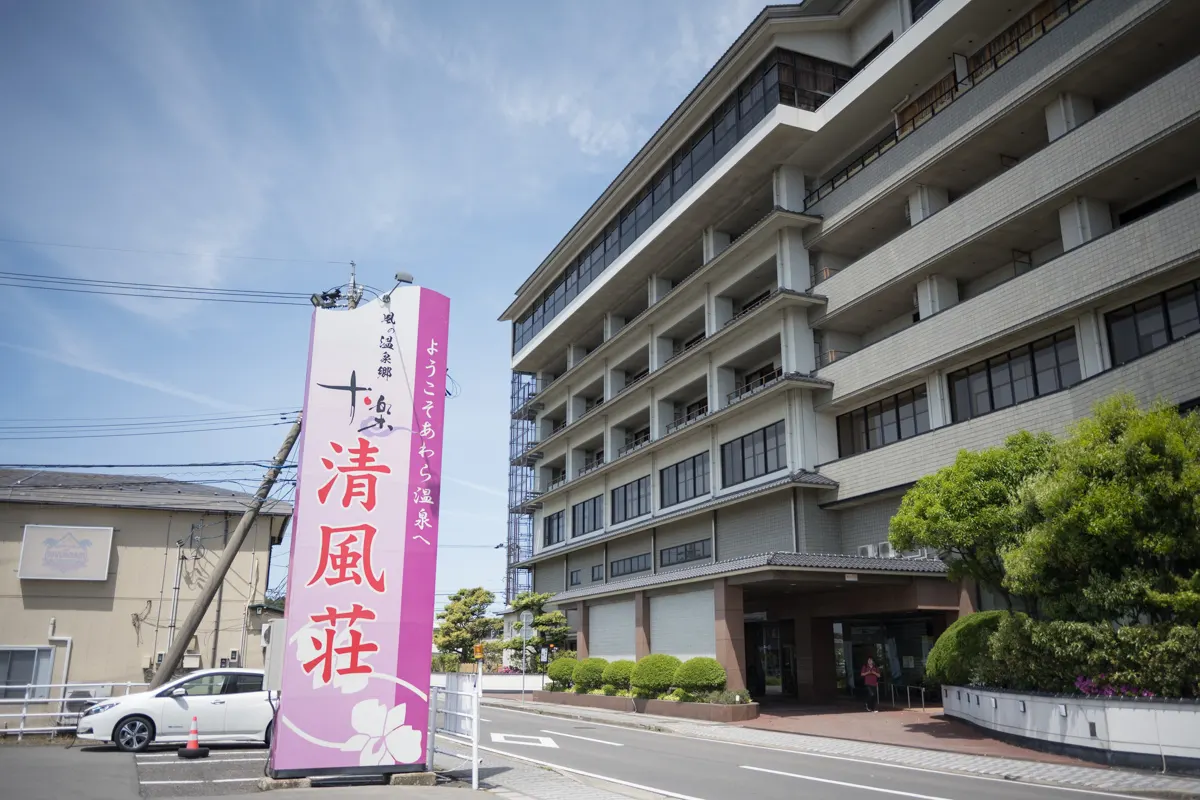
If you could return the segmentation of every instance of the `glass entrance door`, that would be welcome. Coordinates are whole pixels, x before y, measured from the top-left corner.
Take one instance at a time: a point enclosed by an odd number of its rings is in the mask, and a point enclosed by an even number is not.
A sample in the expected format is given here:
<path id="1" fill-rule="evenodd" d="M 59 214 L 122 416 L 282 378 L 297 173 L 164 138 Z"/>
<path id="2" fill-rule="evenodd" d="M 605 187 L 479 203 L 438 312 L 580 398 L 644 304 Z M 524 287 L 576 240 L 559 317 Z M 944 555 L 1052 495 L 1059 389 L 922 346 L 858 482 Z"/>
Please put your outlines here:
<path id="1" fill-rule="evenodd" d="M 750 623 L 746 625 L 748 660 L 748 687 L 753 697 L 794 697 L 797 693 L 795 663 L 794 622 L 788 621 Z"/>

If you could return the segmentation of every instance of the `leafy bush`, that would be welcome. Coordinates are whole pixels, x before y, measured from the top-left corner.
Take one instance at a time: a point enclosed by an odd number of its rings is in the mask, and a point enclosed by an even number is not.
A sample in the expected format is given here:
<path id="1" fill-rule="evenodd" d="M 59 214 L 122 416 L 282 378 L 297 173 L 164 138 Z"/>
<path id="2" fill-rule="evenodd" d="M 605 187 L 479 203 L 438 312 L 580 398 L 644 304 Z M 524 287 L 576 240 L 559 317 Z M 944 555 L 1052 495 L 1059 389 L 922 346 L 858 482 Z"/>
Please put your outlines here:
<path id="1" fill-rule="evenodd" d="M 1005 614 L 991 638 L 980 677 L 987 685 L 1020 691 L 1079 692 L 1112 696 L 1150 695 L 1174 697 L 1200 696 L 1200 629 L 1190 626 L 1168 625 L 1128 625 L 1115 630 L 1109 624 L 1054 621 L 1036 621 L 1023 614 Z"/>
<path id="2" fill-rule="evenodd" d="M 574 670 L 578 662 L 574 658 L 568 657 L 563 657 L 550 662 L 547 672 L 548 675 L 553 682 L 568 687 L 572 686 Z"/>
<path id="3" fill-rule="evenodd" d="M 949 626 L 940 636 L 929 653 L 925 671 L 925 679 L 930 683 L 950 685 L 964 685 L 980 682 L 980 671 L 988 657 L 989 638 L 997 628 L 1006 612 L 988 611 L 971 614 L 961 618 Z"/>
<path id="4" fill-rule="evenodd" d="M 553 693 L 558 692 L 566 692 L 570 687 L 552 680 L 545 685 L 545 690 Z"/>
<path id="5" fill-rule="evenodd" d="M 635 662 L 627 660 L 618 660 L 610 663 L 606 668 L 603 675 L 603 683 L 611 685 L 617 689 L 627 689 L 630 687 L 631 677 L 635 667 Z"/>
<path id="6" fill-rule="evenodd" d="M 601 688 L 601 693 L 607 696 L 616 696 L 619 691 L 617 687 L 609 683 L 604 683 Z"/>
<path id="7" fill-rule="evenodd" d="M 726 671 L 716 659 L 705 657 L 696 657 L 684 662 L 677 671 L 674 678 L 674 686 L 693 694 L 704 692 L 720 691 L 725 688 L 727 679 Z"/>
<path id="8" fill-rule="evenodd" d="M 653 697 L 669 691 L 673 687 L 675 675 L 681 665 L 680 660 L 676 657 L 664 654 L 652 654 L 644 657 L 637 662 L 631 676 L 631 687 L 641 696 Z"/>
<path id="9" fill-rule="evenodd" d="M 572 680 L 577 692 L 584 693 L 601 687 L 604 683 L 603 676 L 608 664 L 607 660 L 600 658 L 588 658 L 576 663 L 573 672 Z"/>
<path id="10" fill-rule="evenodd" d="M 460 661 L 459 654 L 455 653 L 437 653 L 432 656 L 431 665 L 431 671 L 437 673 L 449 673 L 458 672 Z"/>
<path id="11" fill-rule="evenodd" d="M 729 691 L 719 691 L 709 692 L 701 696 L 702 702 L 725 705 L 734 705 L 749 704 L 751 700 L 747 691 L 743 690 L 739 692 Z"/>

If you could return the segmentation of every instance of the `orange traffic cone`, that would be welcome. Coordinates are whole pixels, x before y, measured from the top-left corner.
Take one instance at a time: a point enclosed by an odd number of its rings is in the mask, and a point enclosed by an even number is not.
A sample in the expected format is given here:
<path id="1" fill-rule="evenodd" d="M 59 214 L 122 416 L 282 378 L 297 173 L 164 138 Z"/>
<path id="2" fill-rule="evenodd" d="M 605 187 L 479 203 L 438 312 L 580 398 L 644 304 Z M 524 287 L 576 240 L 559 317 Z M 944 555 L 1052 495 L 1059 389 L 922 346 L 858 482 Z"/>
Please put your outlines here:
<path id="1" fill-rule="evenodd" d="M 180 749 L 178 752 L 179 757 L 191 759 L 208 757 L 209 753 L 209 749 L 200 747 L 198 737 L 198 724 L 197 717 L 193 716 L 191 728 L 188 741 L 185 747 Z"/>

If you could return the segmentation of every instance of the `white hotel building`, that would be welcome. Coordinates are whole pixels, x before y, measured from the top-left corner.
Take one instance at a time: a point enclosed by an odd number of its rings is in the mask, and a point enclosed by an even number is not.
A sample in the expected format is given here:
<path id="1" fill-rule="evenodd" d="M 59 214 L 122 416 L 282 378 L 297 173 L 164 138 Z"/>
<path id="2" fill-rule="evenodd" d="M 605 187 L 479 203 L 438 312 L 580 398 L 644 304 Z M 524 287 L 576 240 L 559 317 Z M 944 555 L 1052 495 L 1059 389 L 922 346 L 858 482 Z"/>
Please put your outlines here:
<path id="1" fill-rule="evenodd" d="M 751 693 L 820 698 L 851 689 L 865 655 L 874 655 L 897 684 L 918 682 L 929 645 L 946 624 L 982 602 L 975 588 L 951 584 L 935 554 L 890 552 L 888 521 L 912 482 L 953 461 L 958 450 L 991 447 L 1021 428 L 1060 434 L 1098 400 L 1118 391 L 1190 405 L 1200 396 L 1200 222 L 1200 1 L 1179 0 L 809 0 L 763 11 L 521 287 L 501 319 L 514 322 L 509 594 L 532 585 L 569 613 L 580 654 L 629 659 L 653 652 L 716 656 Z"/>

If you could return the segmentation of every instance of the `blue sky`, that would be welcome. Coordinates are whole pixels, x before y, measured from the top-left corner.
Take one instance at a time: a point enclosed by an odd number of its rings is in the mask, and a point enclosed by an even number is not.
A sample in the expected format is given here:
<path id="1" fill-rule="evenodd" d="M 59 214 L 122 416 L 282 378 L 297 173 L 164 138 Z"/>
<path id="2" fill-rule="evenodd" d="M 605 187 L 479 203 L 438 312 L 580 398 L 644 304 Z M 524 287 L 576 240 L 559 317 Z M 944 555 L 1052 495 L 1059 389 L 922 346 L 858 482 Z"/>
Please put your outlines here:
<path id="1" fill-rule="evenodd" d="M 669 0 L 590 3 L 223 0 L 177 3 L 0 0 L 0 238 L 149 251 L 137 253 L 0 242 L 0 271 L 195 286 L 314 292 L 345 282 L 347 266 L 311 262 L 356 260 L 363 281 L 383 287 L 398 268 L 453 299 L 449 367 L 463 392 L 448 402 L 441 539 L 443 544 L 490 545 L 505 540 L 510 327 L 495 321 L 514 291 L 762 7 L 742 0 Z M 300 406 L 310 310 L 297 306 L 245 305 L 76 294 L 7 287 L 0 327 L 0 463 L 172 463 L 267 459 L 276 452 L 284 427 L 132 437 L 15 439 L 13 428 L 30 419 L 227 415 Z M 438 592 L 475 584 L 502 590 L 503 553 L 467 548 L 441 551 Z M 214 479 L 233 472 L 160 471 L 184 479 Z M 298 259 L 294 262 L 220 258 L 212 254 Z"/>

